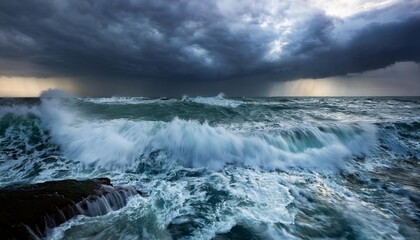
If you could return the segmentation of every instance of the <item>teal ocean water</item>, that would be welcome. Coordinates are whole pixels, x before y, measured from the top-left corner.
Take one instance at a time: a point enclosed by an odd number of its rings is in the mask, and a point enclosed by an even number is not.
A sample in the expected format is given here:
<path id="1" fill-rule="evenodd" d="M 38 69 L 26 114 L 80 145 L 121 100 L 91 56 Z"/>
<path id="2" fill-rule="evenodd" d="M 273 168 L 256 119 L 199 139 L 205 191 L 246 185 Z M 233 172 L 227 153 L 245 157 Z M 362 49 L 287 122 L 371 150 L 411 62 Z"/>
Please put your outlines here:
<path id="1" fill-rule="evenodd" d="M 215 97 L 175 98 L 57 98 L 47 95 L 30 99 L 6 98 L 0 99 L 0 187 L 16 183 L 35 183 L 55 179 L 109 177 L 114 184 L 133 186 L 146 194 L 130 198 L 126 207 L 103 216 L 94 217 L 80 216 L 49 231 L 47 239 L 419 239 L 420 233 L 420 97 L 288 98 L 230 98 L 220 95 Z"/>

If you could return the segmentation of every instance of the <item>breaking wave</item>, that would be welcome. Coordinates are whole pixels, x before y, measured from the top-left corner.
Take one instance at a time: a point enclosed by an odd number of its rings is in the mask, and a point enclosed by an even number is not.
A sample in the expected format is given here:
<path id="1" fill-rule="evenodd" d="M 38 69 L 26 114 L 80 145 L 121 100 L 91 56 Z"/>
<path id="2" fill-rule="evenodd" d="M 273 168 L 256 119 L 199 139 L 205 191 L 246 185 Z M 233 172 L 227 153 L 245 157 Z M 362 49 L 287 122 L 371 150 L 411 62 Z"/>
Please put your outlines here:
<path id="1" fill-rule="evenodd" d="M 306 127 L 290 129 L 271 133 L 255 133 L 243 134 L 228 130 L 219 126 L 212 126 L 205 122 L 201 123 L 193 120 L 184 120 L 176 118 L 170 122 L 150 121 L 132 121 L 124 119 L 106 120 L 97 120 L 85 118 L 75 110 L 69 111 L 61 103 L 60 99 L 43 99 L 41 104 L 42 122 L 46 128 L 50 130 L 53 141 L 59 144 L 65 155 L 70 159 L 80 161 L 86 164 L 93 164 L 105 167 L 134 167 L 139 157 L 157 152 L 166 156 L 169 160 L 178 162 L 186 167 L 220 169 L 229 164 L 238 164 L 255 168 L 274 169 L 283 169 L 289 167 L 338 169 L 346 157 L 365 155 L 376 142 L 376 129 L 374 125 L 358 123 L 343 125 L 335 125 L 319 127 Z"/>
<path id="2" fill-rule="evenodd" d="M 237 107 L 243 104 L 244 104 L 244 102 L 236 100 L 228 99 L 226 99 L 224 94 L 223 93 L 219 93 L 217 96 L 213 97 L 200 97 L 200 96 L 193 98 L 190 99 L 190 101 L 197 103 L 211 105 L 215 106 L 230 107 Z M 186 99 L 185 97 L 182 99 Z"/>
<path id="3" fill-rule="evenodd" d="M 414 239 L 418 234 L 418 174 L 420 151 L 419 135 L 420 123 L 417 114 L 419 100 L 411 99 L 406 108 L 401 109 L 394 99 L 373 99 L 367 106 L 364 99 L 320 99 L 316 98 L 282 99 L 240 99 L 244 105 L 230 105 L 223 101 L 240 101 L 215 96 L 223 103 L 218 105 L 206 98 L 200 103 L 186 97 L 182 100 L 115 98 L 91 99 L 71 98 L 57 91 L 44 94 L 40 99 L 0 99 L 0 186 L 16 183 L 33 182 L 67 178 L 87 178 L 107 176 L 116 184 L 133 186 L 145 193 L 145 197 L 131 198 L 126 207 L 100 217 L 81 216 L 55 228 L 48 237 L 52 239 L 71 238 L 77 239 L 130 238 L 155 239 L 239 239 L 246 237 L 258 239 L 341 238 L 368 239 Z M 157 100 L 149 105 L 127 102 Z M 174 104 L 160 104 L 172 100 Z"/>
<path id="4" fill-rule="evenodd" d="M 178 100 L 174 99 L 160 98 L 155 99 L 142 97 L 108 97 L 106 98 L 80 98 L 79 100 L 86 102 L 97 104 L 121 105 L 127 105 L 146 104 L 167 103 L 172 103 Z"/>

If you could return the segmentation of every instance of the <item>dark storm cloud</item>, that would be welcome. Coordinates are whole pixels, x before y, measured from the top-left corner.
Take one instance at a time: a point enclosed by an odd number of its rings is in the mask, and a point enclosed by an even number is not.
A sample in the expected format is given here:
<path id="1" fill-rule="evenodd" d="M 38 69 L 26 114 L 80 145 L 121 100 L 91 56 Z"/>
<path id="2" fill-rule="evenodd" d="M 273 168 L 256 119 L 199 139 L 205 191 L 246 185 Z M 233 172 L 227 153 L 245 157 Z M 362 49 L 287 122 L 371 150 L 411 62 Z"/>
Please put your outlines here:
<path id="1" fill-rule="evenodd" d="M 385 67 L 397 62 L 408 61 L 420 62 L 420 17 L 409 18 L 406 22 L 390 23 L 380 25 L 376 24 L 371 25 L 358 32 L 355 37 L 343 46 L 341 46 L 334 42 L 329 42 L 311 50 L 313 53 L 304 52 L 302 58 L 290 58 L 287 63 L 282 63 L 286 66 L 292 66 L 292 68 L 288 68 L 282 72 L 281 67 L 279 71 L 286 78 L 320 78 L 341 75 L 366 71 Z M 324 46 L 326 49 L 317 51 Z M 303 45 L 308 48 L 310 44 Z"/>
<path id="2" fill-rule="evenodd" d="M 69 1 L 0 0 L 0 75 L 14 76 L 18 75 L 33 76 L 70 77 L 91 88 L 85 92 L 112 93 L 116 84 L 125 83 L 129 88 L 120 87 L 122 92 L 135 93 L 132 87 L 141 86 L 152 94 L 178 94 L 183 92 L 208 93 L 225 89 L 235 94 L 263 94 L 272 81 L 325 77 L 381 68 L 399 61 L 419 61 L 420 23 L 420 5 L 414 1 L 404 1 L 385 8 L 368 11 L 345 19 L 329 16 L 321 9 L 307 7 L 305 1 L 294 1 L 279 3 L 271 1 L 237 3 L 229 1 Z"/>

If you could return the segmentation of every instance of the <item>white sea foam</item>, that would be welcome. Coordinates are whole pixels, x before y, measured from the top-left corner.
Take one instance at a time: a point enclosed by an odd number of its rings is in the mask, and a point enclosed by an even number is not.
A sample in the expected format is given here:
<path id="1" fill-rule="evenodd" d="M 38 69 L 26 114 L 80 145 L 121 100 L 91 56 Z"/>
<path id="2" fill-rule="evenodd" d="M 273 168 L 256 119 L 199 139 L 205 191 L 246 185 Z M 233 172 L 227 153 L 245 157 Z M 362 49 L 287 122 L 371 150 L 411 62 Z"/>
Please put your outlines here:
<path id="1" fill-rule="evenodd" d="M 0 161 L 0 170 L 4 173 L 0 178 L 1 186 L 16 182 L 35 182 L 61 178 L 89 178 L 103 176 L 111 178 L 114 184 L 129 184 L 146 193 L 144 197 L 133 197 L 124 208 L 101 217 L 78 217 L 53 230 L 49 237 L 53 239 L 70 238 L 76 239 L 87 238 L 97 239 L 117 237 L 128 239 L 142 238 L 147 239 L 211 239 L 220 234 L 234 234 L 244 228 L 248 234 L 264 239 L 294 239 L 314 233 L 322 238 L 347 237 L 379 239 L 384 238 L 401 239 L 407 236 L 418 236 L 418 230 L 403 222 L 397 207 L 403 205 L 414 212 L 415 206 L 408 196 L 399 195 L 405 188 L 396 188 L 395 193 L 390 192 L 395 186 L 391 183 L 376 180 L 368 185 L 349 182 L 342 176 L 351 171 L 358 173 L 362 179 L 367 181 L 371 178 L 365 168 L 375 159 L 384 165 L 397 159 L 401 153 L 418 157 L 417 122 L 362 123 L 327 120 L 296 122 L 277 115 L 269 121 L 262 120 L 226 121 L 206 123 L 190 120 L 175 119 L 169 122 L 119 119 L 100 119 L 89 112 L 92 106 L 78 105 L 80 100 L 64 99 L 58 93 L 58 97 L 44 96 L 40 107 L 35 107 L 33 112 L 41 118 L 24 117 L 32 111 L 23 106 L 10 108 L 8 112 L 18 116 L 25 124 L 4 119 L 8 127 L 0 140 L 9 147 L 17 147 L 7 139 L 17 139 L 26 148 L 17 161 Z M 45 147 L 40 150 L 27 149 L 30 136 L 23 129 L 38 131 L 39 120 L 41 124 L 40 134 L 45 134 Z M 350 157 L 367 155 L 365 161 L 347 161 Z M 386 206 L 375 200 L 385 195 Z M 284 114 L 289 117 L 297 112 L 293 109 Z M 344 168 L 339 174 L 328 170 Z M 267 169 L 287 169 L 287 171 L 267 171 Z M 360 189 L 360 193 L 352 188 L 355 183 Z M 402 233 L 401 226 L 405 228 L 410 233 Z M 376 191 L 370 200 L 370 191 Z M 304 109 L 299 112 L 304 114 L 308 111 Z M 402 132 L 408 137 L 400 137 Z M 395 199 L 396 204 L 387 199 Z M 220 236 L 227 238 L 232 235 Z"/>
<path id="2" fill-rule="evenodd" d="M 344 158 L 354 155 L 366 154 L 370 146 L 375 143 L 376 135 L 376 130 L 373 125 L 361 124 L 334 126 L 329 129 L 321 130 L 317 128 L 307 129 L 298 129 L 294 132 L 280 132 L 276 134 L 241 134 L 230 131 L 222 127 L 212 126 L 205 122 L 190 121 L 175 119 L 171 122 L 131 121 L 122 119 L 101 121 L 85 118 L 74 110 L 68 110 L 61 103 L 61 99 L 42 99 L 42 120 L 45 126 L 50 130 L 54 141 L 59 144 L 68 158 L 90 164 L 97 164 L 104 167 L 121 167 L 134 166 L 137 158 L 143 154 L 148 154 L 154 151 L 158 151 L 168 156 L 169 160 L 176 161 L 187 167 L 207 167 L 213 169 L 220 169 L 229 163 L 244 165 L 256 168 L 277 169 L 292 167 L 337 169 Z"/>
<path id="3" fill-rule="evenodd" d="M 225 98 L 223 93 L 219 93 L 217 96 L 213 97 L 200 97 L 190 98 L 191 101 L 197 103 L 211 105 L 215 106 L 230 107 L 237 107 L 243 104 L 244 104 L 244 102 L 237 100 L 227 99 Z M 183 97 L 183 99 L 187 99 L 185 98 Z"/>
<path id="4" fill-rule="evenodd" d="M 79 100 L 96 104 L 100 104 L 121 105 L 127 105 L 146 104 L 153 104 L 172 103 L 178 100 L 174 99 L 157 99 L 141 97 L 108 97 L 104 98 L 80 98 Z"/>
<path id="5" fill-rule="evenodd" d="M 11 114 L 17 116 L 25 116 L 28 114 L 39 115 L 39 107 L 37 106 L 0 106 L 0 118 L 1 118 L 7 114 Z"/>
<path id="6" fill-rule="evenodd" d="M 145 98 L 139 97 L 135 97 L 137 98 L 131 97 L 108 97 L 104 98 L 81 98 L 80 100 L 97 104 L 139 104 Z"/>
<path id="7" fill-rule="evenodd" d="M 291 224 L 294 220 L 294 213 L 286 208 L 294 199 L 287 188 L 279 182 L 280 177 L 276 172 L 264 173 L 248 169 L 238 169 L 230 168 L 221 173 L 213 172 L 200 177 L 185 177 L 175 180 L 167 180 L 164 175 L 146 176 L 154 180 L 144 183 L 138 175 L 132 176 L 152 190 L 146 198 L 138 197 L 131 198 L 126 207 L 118 212 L 102 216 L 102 221 L 94 220 L 87 218 L 78 218 L 55 229 L 49 239 L 57 239 L 57 236 L 64 236 L 64 231 L 76 226 L 76 231 L 70 232 L 70 235 L 83 232 L 88 236 L 91 231 L 93 223 L 100 233 L 95 237 L 105 236 L 107 232 L 110 235 L 118 235 L 123 230 L 127 234 L 135 234 L 141 232 L 142 238 L 153 239 L 172 239 L 167 229 L 170 224 L 174 228 L 182 228 L 184 224 L 195 224 L 196 228 L 186 239 L 212 239 L 216 234 L 228 232 L 234 225 L 241 224 L 252 226 L 261 223 L 272 224 L 276 223 Z M 207 203 L 212 196 L 218 203 L 211 206 Z M 107 225 L 124 222 L 124 225 L 115 224 L 113 228 L 107 228 Z M 137 229 L 124 229 L 123 226 L 137 226 Z M 197 206 L 206 206 L 201 212 L 197 210 Z M 172 172 L 182 171 L 182 169 L 171 169 Z"/>

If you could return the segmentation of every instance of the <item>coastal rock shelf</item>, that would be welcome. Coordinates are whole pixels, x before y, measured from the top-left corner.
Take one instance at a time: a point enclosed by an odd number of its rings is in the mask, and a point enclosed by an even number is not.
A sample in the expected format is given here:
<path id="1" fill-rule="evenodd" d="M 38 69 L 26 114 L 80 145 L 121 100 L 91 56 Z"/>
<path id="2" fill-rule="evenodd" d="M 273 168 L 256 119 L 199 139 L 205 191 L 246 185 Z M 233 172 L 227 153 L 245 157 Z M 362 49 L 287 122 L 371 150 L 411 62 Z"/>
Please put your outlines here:
<path id="1" fill-rule="evenodd" d="M 95 179 L 81 181 L 73 180 L 52 181 L 36 184 L 20 186 L 10 186 L 0 190 L 0 227 L 2 235 L 1 239 L 33 239 L 45 236 L 47 230 L 56 226 L 78 215 L 97 216 L 106 214 L 111 211 L 117 210 L 125 206 L 130 196 L 142 194 L 132 187 L 113 186 L 109 178 L 97 178 Z"/>

